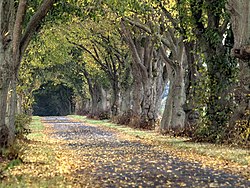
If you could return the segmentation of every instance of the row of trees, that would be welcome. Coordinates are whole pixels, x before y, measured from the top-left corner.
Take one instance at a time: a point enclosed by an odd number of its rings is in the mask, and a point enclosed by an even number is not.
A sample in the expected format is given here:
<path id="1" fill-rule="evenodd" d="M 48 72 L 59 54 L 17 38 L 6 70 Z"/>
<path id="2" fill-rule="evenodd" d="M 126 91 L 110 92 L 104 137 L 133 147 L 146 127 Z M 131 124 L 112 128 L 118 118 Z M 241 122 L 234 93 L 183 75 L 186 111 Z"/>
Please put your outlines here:
<path id="1" fill-rule="evenodd" d="M 250 3 L 246 0 L 215 1 L 207 0 L 175 0 L 170 1 L 146 0 L 141 2 L 108 0 L 95 2 L 89 1 L 69 2 L 54 4 L 54 11 L 49 16 L 58 20 L 47 19 L 43 28 L 39 28 L 42 20 L 53 5 L 53 1 L 46 0 L 41 4 L 42 10 L 34 8 L 37 12 L 32 16 L 26 12 L 28 6 L 23 6 L 20 0 L 18 9 L 13 3 L 13 14 L 12 19 L 17 19 L 13 27 L 8 27 L 6 36 L 11 36 L 6 49 L 6 37 L 2 39 L 1 49 L 9 52 L 9 55 L 1 56 L 1 85 L 0 89 L 1 97 L 1 122 L 0 126 L 1 146 L 6 145 L 9 137 L 9 145 L 13 139 L 13 118 L 15 113 L 16 99 L 16 76 L 19 70 L 22 72 L 17 89 L 20 111 L 28 111 L 32 103 L 32 96 L 25 97 L 45 82 L 52 81 L 56 84 L 64 83 L 74 91 L 76 107 L 76 112 L 99 118 L 110 118 L 119 123 L 124 123 L 140 128 L 153 128 L 159 121 L 162 96 L 167 84 L 169 85 L 169 91 L 161 121 L 159 126 L 162 133 L 187 134 L 201 140 L 216 142 L 237 139 L 245 143 L 249 143 L 250 135 L 249 114 L 249 85 L 250 75 L 249 67 L 250 50 L 249 46 L 250 26 L 247 22 L 250 18 Z M 19 56 L 18 61 L 6 59 L 15 57 L 15 35 L 17 26 L 22 27 L 18 35 L 20 39 L 18 49 Z M 22 39 L 27 31 L 31 34 L 29 39 Z M 37 36 L 31 41 L 31 36 L 37 32 Z M 27 40 L 23 48 L 21 40 Z M 25 56 L 20 70 L 20 65 L 23 55 Z M 64 17 L 58 16 L 60 11 Z M 36 18 L 35 24 L 31 21 Z M 29 43 L 30 47 L 25 51 Z M 26 19 L 30 21 L 25 24 Z"/>

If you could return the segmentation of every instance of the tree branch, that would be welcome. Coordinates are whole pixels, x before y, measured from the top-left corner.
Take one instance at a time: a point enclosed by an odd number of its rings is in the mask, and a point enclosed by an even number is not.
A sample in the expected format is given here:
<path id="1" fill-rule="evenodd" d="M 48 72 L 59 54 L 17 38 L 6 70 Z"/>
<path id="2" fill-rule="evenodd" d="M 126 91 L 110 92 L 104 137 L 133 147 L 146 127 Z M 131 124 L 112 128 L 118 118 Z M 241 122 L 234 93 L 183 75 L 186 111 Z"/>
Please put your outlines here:
<path id="1" fill-rule="evenodd" d="M 163 46 L 160 47 L 161 53 L 162 55 L 164 60 L 172 67 L 175 67 L 176 66 L 174 62 L 166 55 L 166 52 Z"/>
<path id="2" fill-rule="evenodd" d="M 140 65 L 139 66 L 142 70 L 145 75 L 146 76 L 147 76 L 147 72 L 146 67 L 142 64 L 141 60 L 140 55 L 139 55 L 133 40 L 132 39 L 131 34 L 126 28 L 123 20 L 121 20 L 121 28 L 123 32 L 125 39 L 126 37 L 126 41 L 127 41 L 132 53 L 133 58 L 136 64 Z"/>
<path id="3" fill-rule="evenodd" d="M 165 16 L 169 19 L 173 26 L 176 30 L 181 32 L 182 33 L 183 33 L 182 29 L 177 25 L 179 25 L 179 21 L 178 20 L 173 18 L 171 14 L 164 6 L 161 1 L 159 1 L 159 5 L 163 12 Z"/>
<path id="4" fill-rule="evenodd" d="M 134 25 L 139 28 L 150 34 L 152 34 L 152 32 L 150 28 L 145 26 L 143 23 L 140 23 L 136 21 L 132 20 L 128 19 L 130 18 L 123 17 L 123 20 L 128 22 L 132 25 Z"/>
<path id="5" fill-rule="evenodd" d="M 22 24 L 23 24 L 26 11 L 27 4 L 27 0 L 20 0 L 17 11 L 16 16 L 16 18 L 13 31 L 13 55 L 15 59 L 17 55 L 19 53 L 19 49 L 22 33 Z"/>
<path id="6" fill-rule="evenodd" d="M 34 15 L 33 15 L 28 24 L 21 40 L 20 47 L 21 51 L 21 55 L 24 53 L 28 45 L 31 40 L 31 39 L 37 28 L 41 23 L 41 20 L 44 19 L 48 12 L 52 7 L 55 0 L 44 0 L 43 2 L 38 9 Z"/>

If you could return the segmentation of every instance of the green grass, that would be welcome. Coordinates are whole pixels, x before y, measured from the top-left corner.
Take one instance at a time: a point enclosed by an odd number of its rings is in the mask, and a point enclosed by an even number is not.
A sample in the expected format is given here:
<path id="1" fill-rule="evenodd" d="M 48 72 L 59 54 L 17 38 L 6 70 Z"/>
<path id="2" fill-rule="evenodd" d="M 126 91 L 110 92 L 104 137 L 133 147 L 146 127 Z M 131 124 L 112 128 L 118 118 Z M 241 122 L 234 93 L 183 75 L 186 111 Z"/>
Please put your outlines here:
<path id="1" fill-rule="evenodd" d="M 40 120 L 42 119 L 38 116 L 33 116 L 32 119 L 32 121 L 29 127 L 31 127 L 29 128 L 33 130 L 31 131 L 43 131 L 44 129 L 44 127 Z"/>
<path id="2" fill-rule="evenodd" d="M 41 120 L 41 118 L 37 116 L 33 116 L 32 119 L 32 121 L 30 125 L 29 126 L 30 130 L 31 128 L 31 132 L 32 133 L 28 134 L 27 138 L 32 140 L 35 139 L 42 139 L 44 135 L 42 132 L 44 129 L 44 127 L 40 120 Z"/>
<path id="3" fill-rule="evenodd" d="M 196 153 L 201 155 L 208 156 L 225 160 L 237 163 L 241 165 L 250 165 L 250 150 L 238 148 L 231 147 L 224 145 L 219 145 L 204 143 L 186 142 L 189 140 L 186 138 L 179 138 L 160 135 L 160 134 L 154 131 L 149 131 L 139 130 L 124 126 L 115 124 L 107 120 L 102 121 L 100 120 L 93 120 L 89 119 L 84 116 L 71 115 L 69 117 L 91 124 L 100 124 L 107 127 L 114 129 L 126 134 L 139 137 L 143 139 L 148 139 L 154 142 L 172 147 L 181 150 L 188 152 L 192 151 Z"/>

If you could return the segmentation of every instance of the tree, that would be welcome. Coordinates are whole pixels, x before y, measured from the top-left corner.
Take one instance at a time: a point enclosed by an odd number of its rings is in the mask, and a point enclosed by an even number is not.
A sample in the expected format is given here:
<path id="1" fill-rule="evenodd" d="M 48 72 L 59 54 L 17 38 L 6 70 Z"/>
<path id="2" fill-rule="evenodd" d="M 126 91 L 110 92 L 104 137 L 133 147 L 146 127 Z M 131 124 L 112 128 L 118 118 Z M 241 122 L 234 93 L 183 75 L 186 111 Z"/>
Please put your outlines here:
<path id="1" fill-rule="evenodd" d="M 155 14 L 151 13 L 147 15 L 142 15 L 141 19 L 139 15 L 135 14 L 134 17 L 130 18 L 123 17 L 121 21 L 121 31 L 130 51 L 132 59 L 132 66 L 133 86 L 132 90 L 133 94 L 133 103 L 132 108 L 136 122 L 132 123 L 136 126 L 143 128 L 143 127 L 152 128 L 157 120 L 159 115 L 159 107 L 164 87 L 167 79 L 163 76 L 166 72 L 165 68 L 159 47 L 159 41 L 157 36 L 155 36 L 154 30 L 159 30 L 155 24 L 154 15 Z"/>
<path id="2" fill-rule="evenodd" d="M 158 8 L 156 5 L 154 19 L 149 19 L 150 15 L 147 19 L 150 24 L 146 23 L 142 23 L 139 19 L 135 20 L 126 19 L 132 24 L 130 25 L 136 26 L 145 32 L 155 40 L 153 41 L 158 41 L 154 47 L 157 52 L 158 50 L 158 57 L 162 57 L 162 60 L 155 64 L 159 68 L 165 64 L 163 69 L 165 73 L 163 74 L 158 74 L 160 79 L 162 79 L 166 81 L 157 82 L 159 86 L 164 87 L 167 81 L 166 76 L 166 71 L 170 84 L 169 91 L 161 123 L 161 131 L 164 133 L 173 131 L 180 132 L 185 129 L 185 111 L 184 107 L 186 100 L 185 76 L 187 68 L 188 60 L 191 65 L 191 54 L 189 54 L 189 59 L 187 52 L 190 52 L 192 49 L 187 41 L 187 37 L 183 33 L 182 29 L 177 19 L 173 18 L 169 11 L 160 3 Z"/>
<path id="3" fill-rule="evenodd" d="M 193 74 L 191 82 L 195 83 L 191 87 L 188 85 L 186 92 L 192 91 L 193 86 L 197 85 L 194 76 L 197 72 L 197 62 L 203 62 L 203 68 L 207 75 L 206 85 L 205 87 L 207 92 L 205 102 L 202 107 L 206 111 L 206 115 L 202 119 L 204 124 L 206 124 L 206 130 L 204 135 L 200 135 L 205 139 L 211 141 L 222 141 L 224 136 L 230 113 L 232 106 L 229 101 L 230 97 L 230 89 L 233 83 L 235 63 L 230 57 L 229 50 L 231 46 L 226 46 L 223 42 L 226 32 L 228 29 L 228 16 L 225 9 L 225 1 L 196 0 L 190 0 L 186 1 L 182 0 L 175 1 L 174 11 L 168 12 L 164 6 L 168 6 L 163 3 L 159 6 L 164 10 L 166 16 L 173 24 L 173 26 L 183 39 L 184 44 L 188 59 L 188 67 L 194 75 Z M 185 103 L 185 111 L 191 111 L 188 106 L 190 105 L 192 111 L 193 102 L 189 103 Z M 198 58 L 194 56 L 197 51 L 199 53 Z M 190 56 L 191 52 L 194 55 Z"/>
<path id="4" fill-rule="evenodd" d="M 8 145 L 12 145 L 14 141 L 15 135 L 14 119 L 16 103 L 16 79 L 21 61 L 25 51 L 28 45 L 36 31 L 41 24 L 41 22 L 46 15 L 48 11 L 53 7 L 54 0 L 44 0 L 40 5 L 36 11 L 30 18 L 26 25 L 25 21 L 29 16 L 27 10 L 29 4 L 27 0 L 20 0 L 18 3 L 14 0 L 1 0 L 0 3 L 0 32 L 1 30 L 0 39 L 0 148 L 4 147 Z M 8 100 L 8 93 L 11 87 L 12 91 L 11 96 Z M 7 116 L 6 115 L 7 105 L 9 108 L 9 112 Z"/>
<path id="5" fill-rule="evenodd" d="M 250 1 L 246 0 L 229 0 L 227 9 L 230 11 L 232 28 L 234 35 L 234 47 L 232 51 L 232 55 L 238 59 L 239 68 L 238 83 L 235 89 L 236 96 L 237 100 L 237 106 L 232 115 L 230 121 L 230 128 L 233 130 L 239 126 L 241 121 L 245 120 L 243 128 L 242 126 L 237 128 L 243 129 L 243 133 L 246 132 L 244 139 L 249 141 L 250 135 L 247 131 L 250 127 L 250 23 L 249 25 L 250 19 Z M 242 130 L 240 133 L 242 134 Z"/>
<path id="6" fill-rule="evenodd" d="M 117 31 L 115 27 L 116 25 L 109 20 L 106 20 L 101 23 L 96 23 L 91 20 L 87 20 L 83 22 L 74 23 L 74 27 L 70 26 L 72 27 L 65 33 L 68 33 L 67 39 L 70 44 L 74 45 L 78 48 L 82 49 L 85 56 L 89 56 L 92 60 L 95 63 L 102 69 L 107 76 L 110 82 L 111 86 L 112 93 L 111 110 L 113 116 L 119 115 L 120 109 L 120 105 L 121 101 L 120 97 L 121 93 L 120 83 L 120 79 L 127 55 L 127 51 L 124 47 L 121 42 L 121 37 Z M 78 31 L 78 35 L 74 35 L 75 31 Z"/>

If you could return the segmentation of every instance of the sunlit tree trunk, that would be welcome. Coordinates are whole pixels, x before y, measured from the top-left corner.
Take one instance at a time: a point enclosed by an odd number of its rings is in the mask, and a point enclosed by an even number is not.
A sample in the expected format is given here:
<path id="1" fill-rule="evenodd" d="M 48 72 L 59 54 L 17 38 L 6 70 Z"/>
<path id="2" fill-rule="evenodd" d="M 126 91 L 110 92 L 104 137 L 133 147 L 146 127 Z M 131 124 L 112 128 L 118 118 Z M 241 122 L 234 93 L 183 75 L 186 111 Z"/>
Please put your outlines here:
<path id="1" fill-rule="evenodd" d="M 169 93 L 167 98 L 165 107 L 161 123 L 161 127 L 160 128 L 162 133 L 174 132 L 177 133 L 183 131 L 185 127 L 185 116 L 184 105 L 186 101 L 185 78 L 185 68 L 187 63 L 186 60 L 186 54 L 184 46 L 184 44 L 180 41 L 175 44 L 175 48 L 173 48 L 172 52 L 173 54 L 173 58 L 171 59 L 165 54 L 162 55 L 165 57 L 168 74 L 168 76 L 170 83 Z M 166 53 L 163 47 L 162 49 L 162 53 Z"/>

